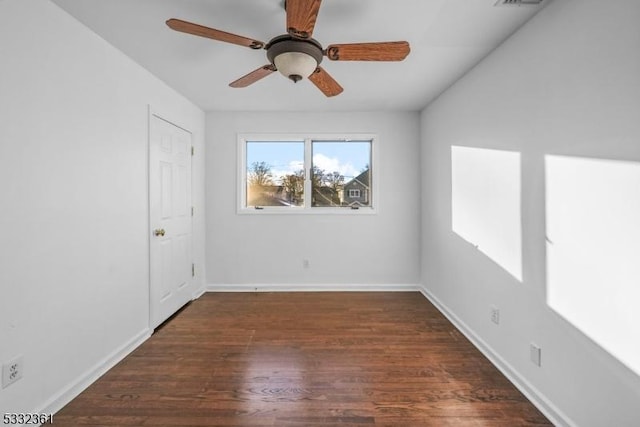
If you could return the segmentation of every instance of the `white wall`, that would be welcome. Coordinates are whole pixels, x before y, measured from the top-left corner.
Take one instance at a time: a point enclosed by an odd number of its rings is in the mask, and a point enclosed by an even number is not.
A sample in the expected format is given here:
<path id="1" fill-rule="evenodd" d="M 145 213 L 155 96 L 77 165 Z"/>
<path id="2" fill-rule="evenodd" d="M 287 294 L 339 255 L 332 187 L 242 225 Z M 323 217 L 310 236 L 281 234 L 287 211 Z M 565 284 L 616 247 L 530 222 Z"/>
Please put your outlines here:
<path id="1" fill-rule="evenodd" d="M 0 4 L 0 204 L 0 361 L 4 362 L 18 354 L 24 355 L 24 378 L 0 392 L 0 413 L 54 411 L 117 357 L 148 335 L 148 192 L 147 188 L 148 104 L 194 132 L 194 143 L 201 154 L 204 148 L 204 113 L 47 0 L 3 0 Z M 204 177 L 203 156 L 196 156 L 194 166 L 194 200 L 197 212 L 203 213 Z M 204 243 L 201 236 L 195 243 L 196 263 L 200 264 L 198 288 L 203 286 Z M 204 236 L 203 214 L 195 221 L 195 235 Z"/>
<path id="2" fill-rule="evenodd" d="M 212 289 L 228 288 L 233 289 L 273 288 L 288 289 L 369 289 L 376 286 L 416 285 L 419 281 L 419 160 L 417 154 L 419 147 L 419 115 L 415 113 L 285 113 L 214 112 L 207 115 L 207 182 L 206 186 L 207 214 L 207 281 Z M 372 215 L 237 215 L 237 133 L 258 133 L 373 133 L 378 135 L 377 162 L 373 168 L 379 179 L 378 214 Z M 304 270 L 302 262 L 306 257 L 310 262 L 310 268 Z"/>
<path id="3" fill-rule="evenodd" d="M 640 161 L 640 3 L 635 0 L 608 2 L 597 0 L 557 0 L 551 3 L 518 32 L 427 108 L 422 114 L 423 210 L 423 282 L 427 293 L 445 309 L 527 391 L 537 393 L 550 414 L 559 422 L 583 426 L 640 426 L 640 378 L 546 305 L 544 155 L 549 154 Z M 498 149 L 519 152 L 522 160 L 523 283 L 519 282 L 479 251 L 451 231 L 451 149 L 453 145 Z M 542 348 L 542 367 L 537 367 L 529 361 L 529 342 L 534 342 Z M 490 322 L 490 305 L 501 309 L 501 322 L 498 327 Z M 637 325 L 626 338 L 630 340 L 639 340 Z M 593 316 L 599 316 L 598 307 L 593 307 Z"/>

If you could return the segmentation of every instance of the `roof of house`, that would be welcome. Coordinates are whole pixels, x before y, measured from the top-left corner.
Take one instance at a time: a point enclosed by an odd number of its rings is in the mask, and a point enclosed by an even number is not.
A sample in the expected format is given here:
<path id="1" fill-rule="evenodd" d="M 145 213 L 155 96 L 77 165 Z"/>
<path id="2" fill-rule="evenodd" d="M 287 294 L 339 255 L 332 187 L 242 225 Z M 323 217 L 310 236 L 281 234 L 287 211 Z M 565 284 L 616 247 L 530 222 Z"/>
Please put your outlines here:
<path id="1" fill-rule="evenodd" d="M 357 182 L 363 185 L 368 188 L 369 188 L 370 176 L 370 171 L 371 170 L 367 169 L 366 170 L 362 172 L 362 173 L 351 180 L 344 185 L 346 187 L 356 182 Z"/>

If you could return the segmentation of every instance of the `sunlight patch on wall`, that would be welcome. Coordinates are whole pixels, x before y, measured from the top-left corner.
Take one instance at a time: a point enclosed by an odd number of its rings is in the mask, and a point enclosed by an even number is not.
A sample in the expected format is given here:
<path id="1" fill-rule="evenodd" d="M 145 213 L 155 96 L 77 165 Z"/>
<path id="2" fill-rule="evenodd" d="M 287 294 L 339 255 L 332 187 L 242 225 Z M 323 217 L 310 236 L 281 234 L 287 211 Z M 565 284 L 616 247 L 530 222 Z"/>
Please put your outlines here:
<path id="1" fill-rule="evenodd" d="M 451 147 L 452 164 L 452 230 L 490 258 L 518 280 L 522 282 L 521 191 L 520 153 L 507 151 L 456 146 Z"/>
<path id="2" fill-rule="evenodd" d="M 631 369 L 640 374 L 640 163 L 547 155 L 545 160 L 546 172 L 547 300 L 549 306 Z"/>

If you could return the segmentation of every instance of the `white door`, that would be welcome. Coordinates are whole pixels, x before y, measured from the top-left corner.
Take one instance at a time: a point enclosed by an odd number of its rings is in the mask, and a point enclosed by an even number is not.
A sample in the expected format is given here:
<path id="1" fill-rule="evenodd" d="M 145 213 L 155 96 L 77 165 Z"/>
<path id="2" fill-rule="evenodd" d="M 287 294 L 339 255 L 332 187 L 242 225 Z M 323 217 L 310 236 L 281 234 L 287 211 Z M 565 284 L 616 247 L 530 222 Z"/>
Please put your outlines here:
<path id="1" fill-rule="evenodd" d="M 151 113 L 150 118 L 150 152 L 149 179 L 150 201 L 150 327 L 154 329 L 190 300 L 193 292 L 191 247 L 192 235 L 191 188 L 191 134 Z"/>

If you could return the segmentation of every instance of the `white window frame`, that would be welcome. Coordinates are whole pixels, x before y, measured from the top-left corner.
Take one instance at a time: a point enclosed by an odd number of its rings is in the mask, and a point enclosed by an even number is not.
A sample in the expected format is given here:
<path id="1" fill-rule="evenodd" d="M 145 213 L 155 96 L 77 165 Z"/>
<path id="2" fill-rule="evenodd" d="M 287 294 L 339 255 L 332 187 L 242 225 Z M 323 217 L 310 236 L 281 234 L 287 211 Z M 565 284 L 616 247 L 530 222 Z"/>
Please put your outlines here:
<path id="1" fill-rule="evenodd" d="M 271 214 L 284 215 L 308 214 L 317 215 L 327 214 L 332 215 L 338 214 L 349 215 L 368 215 L 377 213 L 378 195 L 378 179 L 376 147 L 379 142 L 377 135 L 364 133 L 352 134 L 348 133 L 334 134 L 323 133 L 319 134 L 288 134 L 238 133 L 237 138 L 237 198 L 237 214 L 267 215 Z M 356 209 L 348 207 L 311 207 L 310 196 L 312 192 L 309 172 L 312 162 L 312 145 L 313 141 L 318 142 L 370 142 L 371 146 L 370 159 L 370 206 L 360 207 Z M 247 177 L 246 150 L 247 143 L 256 141 L 275 142 L 305 142 L 305 184 L 304 191 L 306 204 L 299 207 L 288 207 L 266 206 L 258 208 L 246 206 L 247 188 L 246 181 Z"/>
<path id="2" fill-rule="evenodd" d="M 360 198 L 361 196 L 361 190 L 359 189 L 349 189 L 348 197 L 353 198 Z"/>

